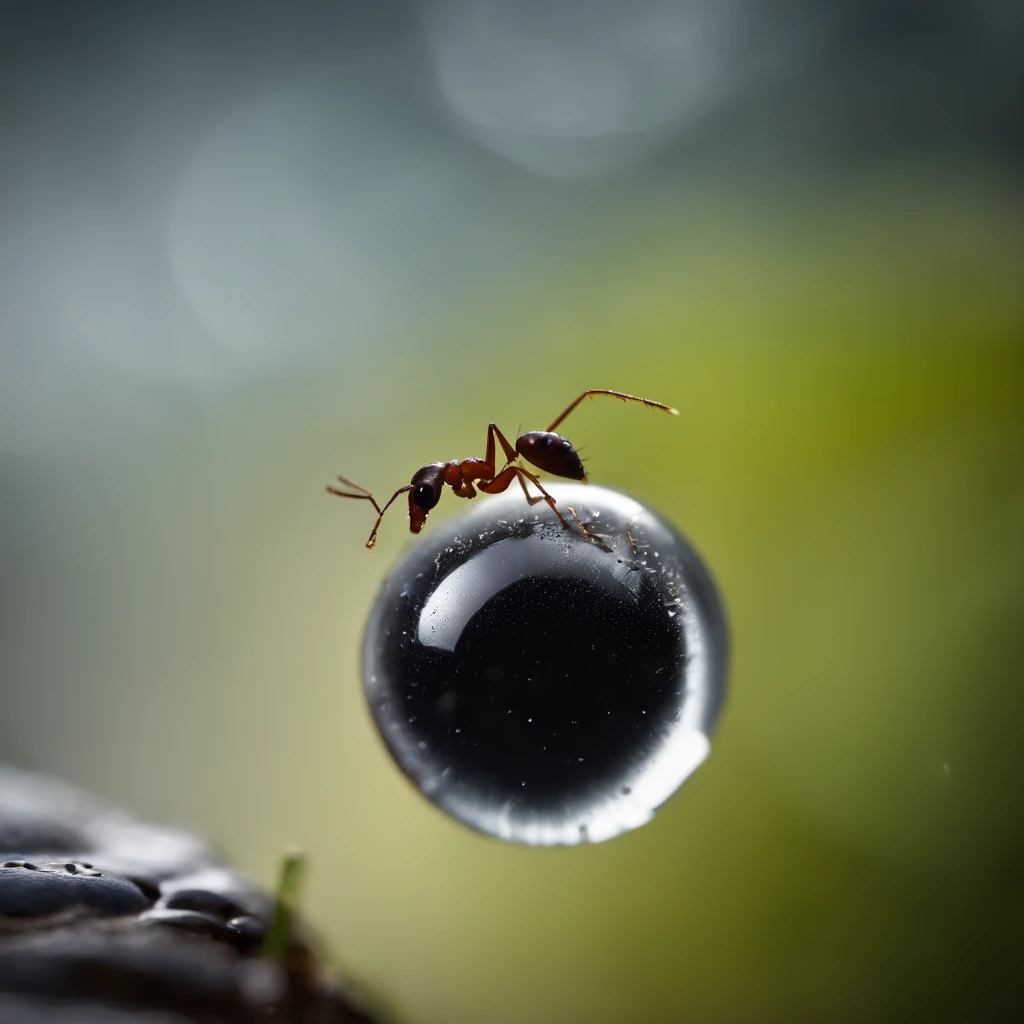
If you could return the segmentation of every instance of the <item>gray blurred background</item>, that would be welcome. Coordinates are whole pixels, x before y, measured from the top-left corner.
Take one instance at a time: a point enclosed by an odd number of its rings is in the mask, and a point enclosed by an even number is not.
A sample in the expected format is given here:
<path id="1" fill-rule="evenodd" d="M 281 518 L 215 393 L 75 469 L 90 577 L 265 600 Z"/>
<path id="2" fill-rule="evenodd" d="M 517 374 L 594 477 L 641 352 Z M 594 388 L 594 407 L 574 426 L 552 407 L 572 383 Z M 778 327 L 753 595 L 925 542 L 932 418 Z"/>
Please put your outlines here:
<path id="1" fill-rule="evenodd" d="M 1024 10 L 1016 0 L 638 0 L 88 3 L 27 1 L 0 5 L 0 760 L 69 777 L 153 817 L 200 829 L 259 881 L 270 883 L 283 845 L 301 842 L 312 859 L 306 906 L 337 961 L 405 1022 L 1005 1020 L 1021 996 L 1024 818 L 1021 807 L 1024 365 Z M 589 453 L 592 480 L 624 490 L 673 518 L 709 560 L 730 606 L 736 648 L 732 695 L 709 761 L 649 827 L 600 846 L 559 851 L 503 847 L 447 821 L 406 784 L 377 741 L 362 702 L 356 650 L 378 583 L 409 537 L 400 514 L 385 524 L 375 556 L 363 550 L 370 512 L 322 493 L 337 471 L 388 495 L 426 461 L 481 454 L 487 422 L 538 429 L 585 387 L 623 388 L 681 408 L 676 422 L 612 403 L 583 406 L 565 429 Z M 433 516 L 460 511 L 448 496 Z"/>

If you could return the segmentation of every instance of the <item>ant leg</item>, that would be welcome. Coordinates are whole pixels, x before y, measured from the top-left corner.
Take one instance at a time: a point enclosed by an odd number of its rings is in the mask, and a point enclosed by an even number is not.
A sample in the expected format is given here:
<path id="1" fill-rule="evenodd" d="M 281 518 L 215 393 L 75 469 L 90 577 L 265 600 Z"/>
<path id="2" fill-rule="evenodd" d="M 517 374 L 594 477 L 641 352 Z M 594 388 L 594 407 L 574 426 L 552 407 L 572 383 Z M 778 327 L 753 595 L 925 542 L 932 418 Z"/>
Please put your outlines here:
<path id="1" fill-rule="evenodd" d="M 612 551 L 610 545 L 606 542 L 602 536 L 589 530 L 587 526 L 580 517 L 574 507 L 568 505 L 568 508 L 580 530 L 583 535 L 603 549 L 607 551 Z"/>
<path id="2" fill-rule="evenodd" d="M 453 483 L 452 487 L 456 496 L 471 498 L 476 494 L 472 486 L 472 481 L 493 481 L 498 475 L 495 454 L 495 436 L 500 443 L 506 457 L 505 466 L 518 458 L 517 452 L 493 422 L 488 427 L 485 454 L 484 458 L 470 458 L 459 461 L 458 466 L 462 484 Z"/>
<path id="3" fill-rule="evenodd" d="M 564 528 L 569 529 L 568 524 L 559 511 L 554 500 L 541 484 L 538 478 L 524 469 L 520 466 L 512 466 L 508 468 L 512 468 L 519 476 L 520 480 L 524 477 L 530 481 L 540 491 L 543 498 L 549 505 Z"/>
<path id="4" fill-rule="evenodd" d="M 568 523 L 560 513 L 554 500 L 549 493 L 545 490 L 536 477 L 518 465 L 514 464 L 508 466 L 492 480 L 478 484 L 479 489 L 487 493 L 500 493 L 507 489 L 515 476 L 524 477 L 535 485 L 558 519 L 564 529 L 569 529 Z"/>
<path id="5" fill-rule="evenodd" d="M 593 540 L 597 538 L 597 535 L 591 533 L 587 528 L 586 524 L 582 521 L 575 508 L 571 506 L 567 506 L 581 532 L 585 536 Z"/>
<path id="6" fill-rule="evenodd" d="M 626 532 L 632 551 L 635 556 L 639 556 L 639 551 L 632 534 L 631 529 L 633 523 L 632 519 L 627 523 Z"/>
<path id="7" fill-rule="evenodd" d="M 488 427 L 485 454 L 485 461 L 490 471 L 490 478 L 493 479 L 496 474 L 495 451 L 495 436 L 497 436 L 506 457 L 506 465 L 516 460 L 518 456 L 516 451 L 497 427 L 495 423 L 491 422 Z"/>
<path id="8" fill-rule="evenodd" d="M 585 398 L 597 395 L 604 395 L 616 398 L 625 402 L 635 402 L 650 408 L 661 410 L 673 415 L 678 415 L 678 411 L 664 404 L 645 399 L 641 397 L 621 392 L 602 389 L 591 389 L 584 392 L 569 405 L 552 423 L 546 430 L 551 433 Z"/>
<path id="9" fill-rule="evenodd" d="M 544 500 L 543 495 L 532 496 L 529 492 L 525 481 L 522 476 L 517 476 L 518 479 L 523 491 L 529 506 L 532 506 Z"/>

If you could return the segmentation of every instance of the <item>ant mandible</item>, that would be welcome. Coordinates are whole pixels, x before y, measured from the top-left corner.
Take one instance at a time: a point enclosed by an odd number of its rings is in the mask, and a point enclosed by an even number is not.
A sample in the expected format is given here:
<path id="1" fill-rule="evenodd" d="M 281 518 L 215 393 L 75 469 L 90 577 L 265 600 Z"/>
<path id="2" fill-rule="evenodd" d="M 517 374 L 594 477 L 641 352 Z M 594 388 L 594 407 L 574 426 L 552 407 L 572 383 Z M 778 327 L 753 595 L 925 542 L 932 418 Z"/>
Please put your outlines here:
<path id="1" fill-rule="evenodd" d="M 553 431 L 587 397 L 605 395 L 676 415 L 678 411 L 666 405 L 633 395 L 610 390 L 592 389 L 582 393 L 553 421 L 546 431 L 533 431 L 518 435 L 514 448 L 492 421 L 488 426 L 485 457 L 433 463 L 424 466 L 415 473 L 410 483 L 398 489 L 381 508 L 368 490 L 341 476 L 337 480 L 350 490 L 341 490 L 328 485 L 327 492 L 339 497 L 368 500 L 379 515 L 365 546 L 372 551 L 379 526 L 386 511 L 401 494 L 408 492 L 411 533 L 419 533 L 429 513 L 439 502 L 445 485 L 451 486 L 456 496 L 469 499 L 476 496 L 477 490 L 492 494 L 504 492 L 517 478 L 530 506 L 545 500 L 563 527 L 568 529 L 569 525 L 558 509 L 554 500 L 535 476 L 515 461 L 520 458 L 551 474 L 587 483 L 587 476 L 581 458 L 571 443 Z M 500 472 L 496 472 L 495 437 L 506 455 L 506 464 Z M 533 483 L 541 493 L 534 497 L 528 491 L 526 481 Z"/>

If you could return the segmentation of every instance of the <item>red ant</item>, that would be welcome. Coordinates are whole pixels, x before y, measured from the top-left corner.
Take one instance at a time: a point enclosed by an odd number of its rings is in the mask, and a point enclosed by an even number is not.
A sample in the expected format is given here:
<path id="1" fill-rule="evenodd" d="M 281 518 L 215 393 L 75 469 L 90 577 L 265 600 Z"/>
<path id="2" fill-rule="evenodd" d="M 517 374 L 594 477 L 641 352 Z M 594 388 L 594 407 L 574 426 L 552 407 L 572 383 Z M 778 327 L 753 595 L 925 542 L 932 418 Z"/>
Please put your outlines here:
<path id="1" fill-rule="evenodd" d="M 415 473 L 410 483 L 398 489 L 382 508 L 366 489 L 341 476 L 337 480 L 357 493 L 326 487 L 329 493 L 341 497 L 369 500 L 379 515 L 365 546 L 373 550 L 378 529 L 385 512 L 400 494 L 409 492 L 410 531 L 418 534 L 429 513 L 439 502 L 445 485 L 451 486 L 455 495 L 464 498 L 474 498 L 478 490 L 493 494 L 505 491 L 515 478 L 519 480 L 529 505 L 545 500 L 563 527 L 570 528 L 551 497 L 535 476 L 515 461 L 520 458 L 551 474 L 587 483 L 587 476 L 581 459 L 570 441 L 554 433 L 554 429 L 586 398 L 596 395 L 606 395 L 676 415 L 678 411 L 666 405 L 629 394 L 608 390 L 587 390 L 575 399 L 551 424 L 546 431 L 534 431 L 521 434 L 513 447 L 493 422 L 488 427 L 485 457 L 433 463 L 424 466 Z M 506 457 L 506 466 L 496 474 L 495 436 L 499 441 Z M 527 479 L 541 492 L 539 496 L 531 496 L 526 485 Z"/>

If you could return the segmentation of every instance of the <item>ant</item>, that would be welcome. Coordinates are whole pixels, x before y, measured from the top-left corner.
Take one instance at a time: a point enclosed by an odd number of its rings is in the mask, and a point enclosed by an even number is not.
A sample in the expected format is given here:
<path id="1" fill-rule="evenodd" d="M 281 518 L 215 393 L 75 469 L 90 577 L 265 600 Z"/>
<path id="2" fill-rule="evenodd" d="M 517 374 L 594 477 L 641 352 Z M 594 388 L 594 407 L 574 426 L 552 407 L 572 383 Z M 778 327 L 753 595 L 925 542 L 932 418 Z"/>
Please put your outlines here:
<path id="1" fill-rule="evenodd" d="M 410 483 L 398 489 L 381 508 L 368 490 L 341 476 L 336 477 L 349 491 L 327 485 L 327 492 L 339 497 L 368 500 L 379 515 L 365 546 L 372 551 L 383 515 L 400 494 L 409 493 L 410 532 L 419 533 L 429 513 L 439 502 L 445 485 L 451 486 L 456 496 L 469 499 L 476 496 L 477 490 L 492 494 L 504 492 L 517 478 L 530 506 L 545 500 L 563 527 L 568 530 L 569 525 L 558 509 L 554 500 L 535 476 L 516 461 L 520 458 L 553 475 L 588 483 L 581 457 L 570 442 L 553 431 L 586 397 L 605 395 L 676 415 L 678 411 L 666 405 L 622 392 L 595 389 L 583 392 L 553 421 L 546 431 L 532 431 L 518 435 L 514 448 L 492 421 L 488 426 L 485 457 L 426 464 L 414 474 Z M 496 472 L 495 437 L 500 444 L 506 457 L 506 464 L 500 472 Z M 535 485 L 540 492 L 540 496 L 531 496 L 526 481 Z"/>

